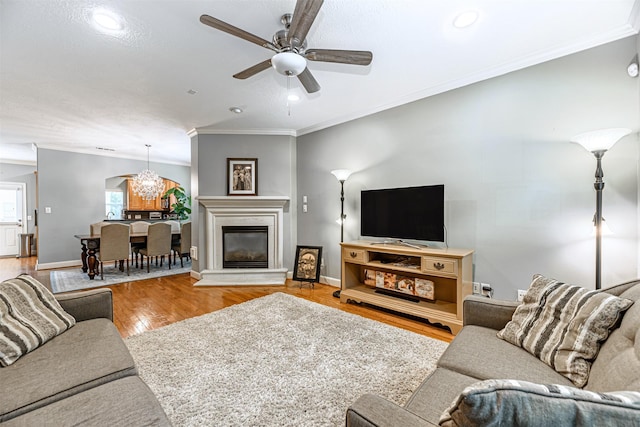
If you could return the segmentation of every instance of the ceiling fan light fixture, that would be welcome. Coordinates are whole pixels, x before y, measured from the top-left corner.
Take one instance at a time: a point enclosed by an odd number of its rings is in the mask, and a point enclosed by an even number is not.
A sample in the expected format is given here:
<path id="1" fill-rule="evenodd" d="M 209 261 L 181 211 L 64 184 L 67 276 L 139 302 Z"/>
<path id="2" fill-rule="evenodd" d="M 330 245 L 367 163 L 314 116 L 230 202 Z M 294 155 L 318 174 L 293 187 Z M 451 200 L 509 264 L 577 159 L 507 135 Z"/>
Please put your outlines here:
<path id="1" fill-rule="evenodd" d="M 305 58 L 298 54 L 291 52 L 282 52 L 274 55 L 271 60 L 273 68 L 279 73 L 286 76 L 296 76 L 302 73 L 307 66 Z"/>

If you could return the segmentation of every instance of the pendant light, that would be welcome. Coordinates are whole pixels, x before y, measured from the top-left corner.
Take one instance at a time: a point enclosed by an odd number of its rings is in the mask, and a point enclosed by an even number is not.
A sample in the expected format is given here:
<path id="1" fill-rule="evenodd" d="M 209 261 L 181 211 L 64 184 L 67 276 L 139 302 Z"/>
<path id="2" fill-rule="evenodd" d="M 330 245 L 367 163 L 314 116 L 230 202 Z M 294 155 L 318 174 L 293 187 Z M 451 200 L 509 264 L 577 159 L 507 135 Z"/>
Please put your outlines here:
<path id="1" fill-rule="evenodd" d="M 164 192 L 164 181 L 154 172 L 150 170 L 149 163 L 149 150 L 152 145 L 146 144 L 148 155 L 147 168 L 134 177 L 132 186 L 133 192 L 144 200 L 154 200 Z"/>

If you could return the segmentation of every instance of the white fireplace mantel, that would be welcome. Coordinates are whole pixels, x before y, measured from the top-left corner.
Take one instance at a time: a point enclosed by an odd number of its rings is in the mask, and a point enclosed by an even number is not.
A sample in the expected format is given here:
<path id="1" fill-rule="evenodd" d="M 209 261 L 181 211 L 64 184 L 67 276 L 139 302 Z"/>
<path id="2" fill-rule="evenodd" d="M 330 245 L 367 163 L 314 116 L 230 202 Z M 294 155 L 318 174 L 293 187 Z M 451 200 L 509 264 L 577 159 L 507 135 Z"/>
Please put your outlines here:
<path id="1" fill-rule="evenodd" d="M 283 208 L 290 199 L 289 197 L 283 196 L 202 196 L 197 198 L 198 202 L 207 208 L 247 208 L 251 207 L 276 208 Z"/>
<path id="2" fill-rule="evenodd" d="M 284 233 L 283 226 L 284 206 L 290 201 L 289 197 L 283 196 L 210 196 L 208 197 L 198 197 L 197 201 L 206 208 L 206 218 L 205 241 L 207 251 L 206 264 L 206 269 L 201 272 L 201 280 L 195 285 L 206 286 L 225 285 L 285 284 L 287 269 L 283 267 L 283 257 Z M 222 226 L 242 225 L 249 226 L 255 225 L 266 226 L 268 231 L 268 268 L 223 268 Z"/>

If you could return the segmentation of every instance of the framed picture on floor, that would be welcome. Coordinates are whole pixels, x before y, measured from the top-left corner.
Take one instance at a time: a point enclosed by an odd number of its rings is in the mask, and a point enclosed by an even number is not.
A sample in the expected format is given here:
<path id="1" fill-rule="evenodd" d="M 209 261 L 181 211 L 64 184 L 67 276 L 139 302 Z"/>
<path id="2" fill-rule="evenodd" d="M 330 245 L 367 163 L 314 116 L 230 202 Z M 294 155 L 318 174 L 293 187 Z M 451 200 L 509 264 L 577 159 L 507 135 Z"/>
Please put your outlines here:
<path id="1" fill-rule="evenodd" d="M 295 260 L 295 264 L 293 272 L 293 280 L 309 282 L 319 282 L 320 276 L 320 271 L 322 256 L 322 246 L 302 246 L 298 245 L 296 249 Z"/>
<path id="2" fill-rule="evenodd" d="M 227 158 L 227 195 L 257 195 L 257 187 L 258 183 L 257 172 L 258 158 Z"/>

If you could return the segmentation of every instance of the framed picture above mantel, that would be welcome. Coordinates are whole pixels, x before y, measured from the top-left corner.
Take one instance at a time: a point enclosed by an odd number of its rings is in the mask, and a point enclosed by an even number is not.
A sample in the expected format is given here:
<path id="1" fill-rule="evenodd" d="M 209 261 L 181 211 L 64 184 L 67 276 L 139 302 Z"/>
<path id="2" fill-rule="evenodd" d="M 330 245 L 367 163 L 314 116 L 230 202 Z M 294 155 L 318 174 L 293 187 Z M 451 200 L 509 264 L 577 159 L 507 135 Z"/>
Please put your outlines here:
<path id="1" fill-rule="evenodd" d="M 258 160 L 257 158 L 227 158 L 227 195 L 232 196 L 236 195 L 255 196 L 259 193 L 257 191 L 258 179 L 257 174 Z"/>

